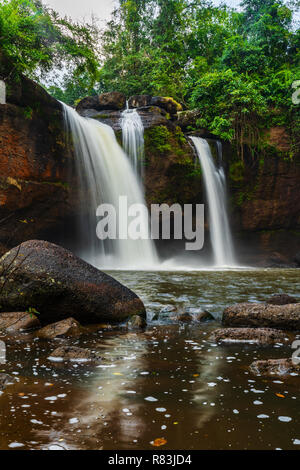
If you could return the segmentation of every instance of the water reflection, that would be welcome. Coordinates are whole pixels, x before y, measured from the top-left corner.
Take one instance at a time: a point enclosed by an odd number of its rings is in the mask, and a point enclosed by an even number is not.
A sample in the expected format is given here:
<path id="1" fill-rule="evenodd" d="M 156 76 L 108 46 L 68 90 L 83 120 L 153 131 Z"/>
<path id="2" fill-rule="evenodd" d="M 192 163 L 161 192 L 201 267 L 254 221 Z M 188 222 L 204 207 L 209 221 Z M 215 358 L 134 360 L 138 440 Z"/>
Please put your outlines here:
<path id="1" fill-rule="evenodd" d="M 139 293 L 146 304 L 149 314 L 158 313 L 158 319 L 143 333 L 129 332 L 125 329 L 91 328 L 89 333 L 73 341 L 75 345 L 99 350 L 105 358 L 102 364 L 50 363 L 47 358 L 54 348 L 69 341 L 43 341 L 24 334 L 7 341 L 8 362 L 2 366 L 7 373 L 14 374 L 17 382 L 0 395 L 0 449 L 150 449 L 155 439 L 161 438 L 166 441 L 165 449 L 236 449 L 295 448 L 300 440 L 299 430 L 298 377 L 286 379 L 268 379 L 253 377 L 247 367 L 253 360 L 271 357 L 289 357 L 289 347 L 258 348 L 254 345 L 236 345 L 218 346 L 209 340 L 210 333 L 219 325 L 217 321 L 204 324 L 178 324 L 170 319 L 171 313 L 159 314 L 168 304 L 184 310 L 186 306 L 208 308 L 218 319 L 224 306 L 237 301 L 262 300 L 274 292 L 285 291 L 290 294 L 296 294 L 297 271 L 277 271 L 229 274 L 177 273 L 115 273 L 116 277 Z"/>

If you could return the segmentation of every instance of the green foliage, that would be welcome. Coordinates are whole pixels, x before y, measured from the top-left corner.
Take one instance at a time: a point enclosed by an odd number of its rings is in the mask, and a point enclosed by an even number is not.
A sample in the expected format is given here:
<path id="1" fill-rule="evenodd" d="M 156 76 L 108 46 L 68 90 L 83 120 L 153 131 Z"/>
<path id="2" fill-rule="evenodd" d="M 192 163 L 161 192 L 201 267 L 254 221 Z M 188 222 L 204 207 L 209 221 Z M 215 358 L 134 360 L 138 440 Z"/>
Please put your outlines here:
<path id="1" fill-rule="evenodd" d="M 299 142 L 299 135 L 300 117 L 298 108 L 292 104 L 291 86 L 294 80 L 300 79 L 299 55 L 300 33 L 293 22 L 292 1 L 288 9 L 283 0 L 243 0 L 241 12 L 223 5 L 215 6 L 208 0 L 128 0 L 121 2 L 103 36 L 103 46 L 104 64 L 101 70 L 99 89 L 103 91 L 120 90 L 127 95 L 145 93 L 155 95 L 172 96 L 188 107 L 199 110 L 198 127 L 204 127 L 217 136 L 235 143 L 239 154 L 243 157 L 243 143 L 263 145 L 262 129 L 274 126 L 285 126 L 291 134 L 295 150 Z M 294 1 L 294 11 L 298 5 Z"/>
<path id="2" fill-rule="evenodd" d="M 145 145 L 152 148 L 154 152 L 156 151 L 161 154 L 163 154 L 172 150 L 171 142 L 171 134 L 165 126 L 161 125 L 162 126 L 157 126 L 147 130 L 145 133 Z"/>
<path id="3" fill-rule="evenodd" d="M 98 77 L 98 58 L 93 49 L 95 31 L 92 26 L 88 25 L 83 26 L 65 19 L 60 18 L 56 12 L 46 7 L 38 0 L 2 0 L 0 4 L 0 36 L 1 40 L 0 63 L 0 76 L 4 79 L 11 77 L 18 78 L 21 73 L 39 80 L 53 69 L 60 70 L 64 67 L 72 72 L 74 82 L 84 74 L 88 77 L 88 81 L 92 85 Z"/>

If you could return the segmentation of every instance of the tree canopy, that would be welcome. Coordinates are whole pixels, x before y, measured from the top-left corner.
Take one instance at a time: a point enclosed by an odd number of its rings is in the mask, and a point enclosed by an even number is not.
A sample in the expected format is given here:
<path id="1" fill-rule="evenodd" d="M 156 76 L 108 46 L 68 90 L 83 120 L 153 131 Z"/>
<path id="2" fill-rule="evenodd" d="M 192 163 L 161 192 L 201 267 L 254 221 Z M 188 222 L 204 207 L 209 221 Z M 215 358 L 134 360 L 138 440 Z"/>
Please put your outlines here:
<path id="1" fill-rule="evenodd" d="M 0 4 L 0 39 L 1 45 L 0 76 L 4 79 L 13 75 L 17 78 L 21 73 L 37 79 L 46 76 L 52 70 L 63 75 L 64 69 L 70 69 L 75 83 L 83 74 L 88 77 L 89 84 L 94 84 L 98 76 L 99 57 L 93 47 L 96 30 L 90 25 L 82 25 L 61 17 L 54 11 L 46 7 L 38 0 L 2 0 Z"/>
<path id="2" fill-rule="evenodd" d="M 59 17 L 55 12 L 36 0 L 2 0 L 0 7 L 0 25 L 1 51 L 14 73 L 24 73 L 32 77 L 53 70 L 64 76 L 63 86 L 53 83 L 49 90 L 56 97 L 70 104 L 89 94 L 111 91 L 122 91 L 127 95 L 144 94 L 171 96 L 188 108 L 197 109 L 200 115 L 198 125 L 207 129 L 216 136 L 236 142 L 257 140 L 260 129 L 278 125 L 284 125 L 297 143 L 300 128 L 299 107 L 292 103 L 293 82 L 300 79 L 300 30 L 295 23 L 293 14 L 299 5 L 299 0 L 291 0 L 288 4 L 282 0 L 241 0 L 241 8 L 237 10 L 224 5 L 216 6 L 209 0 L 119 0 L 119 4 L 103 31 L 99 31 L 95 25 L 82 25 Z"/>

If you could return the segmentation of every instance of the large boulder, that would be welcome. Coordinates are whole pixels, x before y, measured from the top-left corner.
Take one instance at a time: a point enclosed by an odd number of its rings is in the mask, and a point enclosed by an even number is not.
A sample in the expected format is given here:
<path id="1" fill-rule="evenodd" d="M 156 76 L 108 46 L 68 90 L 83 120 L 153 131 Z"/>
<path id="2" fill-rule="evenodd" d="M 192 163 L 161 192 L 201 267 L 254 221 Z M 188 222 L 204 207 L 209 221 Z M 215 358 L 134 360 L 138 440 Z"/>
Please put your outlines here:
<path id="1" fill-rule="evenodd" d="M 169 114 L 174 115 L 178 113 L 176 112 L 182 111 L 182 106 L 172 98 L 168 97 L 154 96 L 151 100 L 151 105 L 153 106 L 157 106 L 161 108 L 166 110 Z"/>
<path id="2" fill-rule="evenodd" d="M 210 340 L 214 341 L 218 343 L 245 343 L 263 345 L 272 345 L 278 343 L 285 343 L 288 339 L 285 333 L 281 331 L 275 329 L 267 328 L 224 328 L 215 330 L 211 336 L 210 335 Z"/>
<path id="3" fill-rule="evenodd" d="M 140 315 L 145 318 L 145 309 L 143 303 L 134 293 L 111 277 L 85 262 L 64 248 L 45 241 L 31 240 L 24 243 L 6 253 L 0 260 L 0 272 L 5 272 L 5 278 L 0 278 L 2 282 L 2 289 L 0 283 L 0 305 L 2 311 L 14 311 L 21 309 L 35 308 L 40 314 L 39 318 L 42 324 L 46 324 L 65 319 L 71 316 L 81 323 L 120 322 L 133 315 Z"/>
<path id="4" fill-rule="evenodd" d="M 282 306 L 256 303 L 243 303 L 230 306 L 225 309 L 223 315 L 222 322 L 224 326 L 241 327 L 264 327 L 277 328 L 285 330 L 300 330 L 300 303 L 283 305 Z"/>
<path id="5" fill-rule="evenodd" d="M 149 106 L 151 103 L 151 96 L 149 95 L 134 95 L 129 98 L 128 103 L 129 108 L 137 108 Z"/>
<path id="6" fill-rule="evenodd" d="M 298 302 L 296 298 L 284 293 L 282 294 L 275 294 L 266 300 L 266 303 L 274 305 L 283 305 L 296 303 Z"/>
<path id="7" fill-rule="evenodd" d="M 279 376 L 292 375 L 290 374 L 296 375 L 300 375 L 300 364 L 295 364 L 291 358 L 284 359 L 278 359 L 260 360 L 253 362 L 250 366 L 250 370 L 253 374 L 263 376 Z"/>
<path id="8" fill-rule="evenodd" d="M 109 92 L 94 96 L 86 97 L 79 102 L 76 108 L 77 111 L 81 114 L 82 111 L 88 109 L 93 109 L 98 111 L 105 110 L 116 110 L 116 111 L 124 109 L 126 105 L 126 98 L 124 94 L 119 92 Z"/>

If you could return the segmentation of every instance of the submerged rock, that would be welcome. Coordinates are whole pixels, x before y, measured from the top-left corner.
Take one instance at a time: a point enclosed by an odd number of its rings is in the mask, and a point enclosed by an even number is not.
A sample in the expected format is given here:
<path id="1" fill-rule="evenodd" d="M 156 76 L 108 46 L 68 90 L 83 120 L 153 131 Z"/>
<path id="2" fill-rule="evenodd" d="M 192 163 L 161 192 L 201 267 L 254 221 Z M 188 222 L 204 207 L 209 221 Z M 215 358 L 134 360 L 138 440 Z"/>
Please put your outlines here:
<path id="1" fill-rule="evenodd" d="M 287 294 L 274 294 L 268 299 L 266 301 L 267 304 L 278 305 L 282 305 L 293 304 L 298 302 L 296 298 L 291 296 Z"/>
<path id="2" fill-rule="evenodd" d="M 82 362 L 89 361 L 101 361 L 102 359 L 99 353 L 92 351 L 88 349 L 72 346 L 63 346 L 56 349 L 52 352 L 48 358 L 49 360 L 58 361 L 56 362 L 65 361 L 72 361 L 77 362 L 84 361 Z"/>
<path id="3" fill-rule="evenodd" d="M 278 376 L 295 374 L 300 375 L 300 364 L 295 365 L 290 357 L 286 359 L 277 359 L 261 360 L 253 362 L 250 366 L 250 370 L 253 374 L 257 375 L 266 376 L 271 376 L 278 375 Z"/>
<path id="4" fill-rule="evenodd" d="M 0 330 L 5 330 L 9 332 L 22 331 L 31 330 L 40 327 L 40 322 L 38 318 L 34 314 L 26 312 L 4 312 L 0 314 Z"/>
<path id="5" fill-rule="evenodd" d="M 25 242 L 7 253 L 0 259 L 0 272 L 4 269 L 8 270 L 6 276 L 7 280 L 0 294 L 0 303 L 2 311 L 11 311 L 33 307 L 39 311 L 39 319 L 43 325 L 64 319 L 71 316 L 82 323 L 98 323 L 103 322 L 114 323 L 126 320 L 130 316 L 137 315 L 146 316 L 144 305 L 137 295 L 114 279 L 79 258 L 69 251 L 57 245 L 43 241 L 34 240 Z"/>
<path id="6" fill-rule="evenodd" d="M 181 313 L 181 314 L 175 317 L 172 317 L 172 319 L 178 320 L 180 322 L 188 323 L 193 321 L 193 316 L 190 314 L 186 312 L 185 313 Z"/>
<path id="7" fill-rule="evenodd" d="M 266 345 L 274 344 L 279 343 L 285 343 L 288 339 L 285 333 L 281 331 L 275 329 L 267 328 L 221 328 L 223 329 L 218 329 L 210 336 L 210 340 L 219 343 L 248 343 Z"/>
<path id="8" fill-rule="evenodd" d="M 133 315 L 129 320 L 127 324 L 128 328 L 133 329 L 144 329 L 147 325 L 147 323 L 145 319 L 137 315 Z"/>
<path id="9" fill-rule="evenodd" d="M 277 328 L 285 330 L 300 330 L 300 303 L 283 305 L 275 305 L 252 303 L 242 303 L 230 306 L 225 309 L 223 315 L 222 322 L 224 326 L 243 327 L 264 327 Z"/>
<path id="10" fill-rule="evenodd" d="M 7 386 L 12 384 L 15 383 L 15 378 L 8 374 L 4 373 L 0 373 L 0 391 L 4 390 L 6 387 Z"/>
<path id="11" fill-rule="evenodd" d="M 36 333 L 41 338 L 49 339 L 53 339 L 57 337 L 66 336 L 79 336 L 81 332 L 81 326 L 74 318 L 70 317 L 70 318 L 48 325 L 43 328 Z"/>

